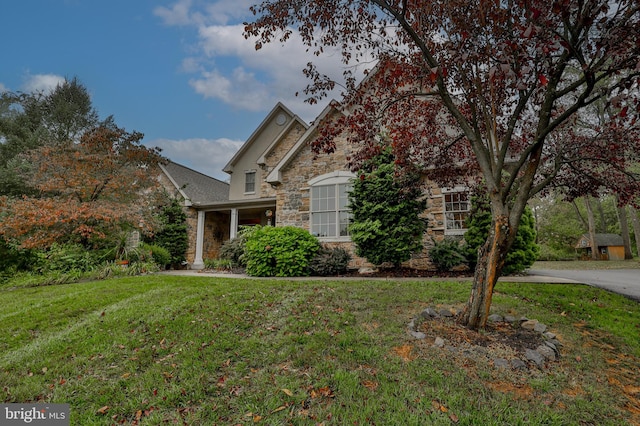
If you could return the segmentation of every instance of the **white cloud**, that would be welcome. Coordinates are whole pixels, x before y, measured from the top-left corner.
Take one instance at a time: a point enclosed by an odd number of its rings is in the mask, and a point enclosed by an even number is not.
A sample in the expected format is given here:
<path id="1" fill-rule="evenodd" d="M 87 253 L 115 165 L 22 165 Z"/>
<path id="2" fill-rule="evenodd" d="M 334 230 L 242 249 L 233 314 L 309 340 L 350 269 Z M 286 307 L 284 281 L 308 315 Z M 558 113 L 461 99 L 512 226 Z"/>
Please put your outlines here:
<path id="1" fill-rule="evenodd" d="M 37 92 L 42 92 L 46 93 L 50 92 L 55 89 L 58 85 L 64 82 L 65 78 L 61 76 L 53 74 L 37 74 L 33 75 L 27 74 L 24 80 L 22 87 L 23 91 L 32 93 Z"/>
<path id="2" fill-rule="evenodd" d="M 221 100 L 228 104 L 240 109 L 252 111 L 257 111 L 262 110 L 271 97 L 267 86 L 257 80 L 254 75 L 239 67 L 232 71 L 229 76 L 223 76 L 218 70 L 202 72 L 201 78 L 190 80 L 190 85 L 194 88 L 197 93 L 201 94 L 206 98 L 216 98 Z"/>
<path id="3" fill-rule="evenodd" d="M 4 84 L 0 83 L 0 93 L 2 93 L 8 91 L 8 89 Z"/>
<path id="4" fill-rule="evenodd" d="M 265 45 L 256 52 L 254 40 L 244 38 L 242 21 L 255 19 L 249 10 L 250 5 L 255 4 L 255 0 L 219 0 L 214 2 L 201 0 L 178 0 L 169 8 L 157 7 L 154 12 L 169 25 L 189 25 L 197 29 L 198 39 L 193 45 L 195 52 L 183 60 L 181 71 L 193 75 L 189 83 L 196 92 L 206 98 L 217 99 L 232 107 L 245 110 L 270 110 L 276 102 L 281 101 L 307 121 L 312 121 L 330 99 L 312 107 L 304 102 L 304 90 L 310 82 L 302 72 L 309 61 L 315 63 L 322 73 L 340 81 L 344 69 L 341 54 L 326 52 L 318 58 L 309 52 L 295 31 L 285 44 L 274 42 Z M 339 98 L 339 90 L 335 90 L 329 97 Z"/>
<path id="5" fill-rule="evenodd" d="M 225 138 L 213 139 L 193 138 L 191 139 L 177 140 L 161 139 L 145 142 L 146 146 L 156 146 L 162 149 L 162 155 L 175 162 L 212 177 L 225 181 L 230 177 L 222 171 L 223 168 L 242 145 L 245 141 L 233 140 Z"/>
<path id="6" fill-rule="evenodd" d="M 193 24 L 191 13 L 190 15 L 190 10 L 192 2 L 191 0 L 179 0 L 170 8 L 160 6 L 155 8 L 153 11 L 154 15 L 160 17 L 166 25 L 173 26 L 183 26 Z"/>
<path id="7" fill-rule="evenodd" d="M 226 24 L 232 21 L 236 21 L 245 17 L 250 13 L 250 7 L 258 2 L 254 0 L 218 0 L 206 6 L 207 15 L 211 22 L 218 24 Z"/>
<path id="8" fill-rule="evenodd" d="M 285 45 L 274 43 L 268 44 L 256 51 L 254 42 L 243 37 L 243 25 L 221 26 L 212 25 L 200 28 L 199 32 L 201 47 L 204 57 L 200 63 L 200 77 L 192 80 L 191 84 L 197 92 L 211 98 L 217 98 L 237 108 L 253 110 L 268 110 L 278 101 L 282 101 L 307 121 L 313 120 L 324 105 L 310 106 L 304 102 L 303 94 L 297 97 L 295 93 L 301 93 L 310 81 L 301 73 L 308 62 L 317 63 L 322 72 L 339 80 L 343 71 L 340 54 L 328 55 L 319 58 L 306 51 L 308 49 L 295 34 Z M 237 63 L 231 72 L 220 64 L 231 62 Z M 191 69 L 198 69 L 194 65 L 194 58 L 190 58 Z M 213 65 L 205 64 L 205 59 L 214 61 Z M 337 91 L 330 96 L 338 97 Z"/>

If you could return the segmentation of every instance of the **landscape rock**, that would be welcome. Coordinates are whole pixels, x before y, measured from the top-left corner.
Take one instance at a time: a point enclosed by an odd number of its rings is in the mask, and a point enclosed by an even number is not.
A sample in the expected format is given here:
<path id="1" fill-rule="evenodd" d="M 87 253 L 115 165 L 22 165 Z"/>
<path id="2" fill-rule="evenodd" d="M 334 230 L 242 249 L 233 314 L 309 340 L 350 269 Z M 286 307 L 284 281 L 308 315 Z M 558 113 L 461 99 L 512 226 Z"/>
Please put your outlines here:
<path id="1" fill-rule="evenodd" d="M 506 359 L 502 358 L 498 358 L 494 360 L 494 367 L 497 368 L 502 368 L 506 369 L 509 368 L 509 363 Z"/>
<path id="2" fill-rule="evenodd" d="M 546 359 L 551 361 L 555 361 L 556 359 L 556 354 L 554 350 L 548 346 L 546 345 L 540 345 L 540 346 L 536 348 L 536 351 Z"/>
<path id="3" fill-rule="evenodd" d="M 369 267 L 363 267 L 359 269 L 358 272 L 361 275 L 371 275 L 376 273 L 377 271 L 376 269 Z"/>
<path id="4" fill-rule="evenodd" d="M 530 349 L 526 349 L 525 354 L 526 359 L 531 361 L 535 363 L 541 369 L 544 365 L 544 357 L 538 351 Z"/>
<path id="5" fill-rule="evenodd" d="M 547 326 L 544 324 L 538 322 L 538 323 L 535 324 L 533 330 L 537 332 L 542 333 L 547 329 Z"/>
<path id="6" fill-rule="evenodd" d="M 526 370 L 527 368 L 527 366 L 525 362 L 517 358 L 510 360 L 511 367 L 516 370 Z"/>
<path id="7" fill-rule="evenodd" d="M 445 309 L 441 309 L 439 312 L 439 315 L 449 318 L 454 316 L 454 314 L 449 310 Z"/>
<path id="8" fill-rule="evenodd" d="M 555 339 L 551 339 L 547 341 L 547 342 L 551 343 L 557 347 L 558 348 L 562 347 L 563 345 L 559 340 Z"/>
<path id="9" fill-rule="evenodd" d="M 504 317 L 504 321 L 508 323 L 514 323 L 516 320 L 517 319 L 513 316 L 509 315 L 505 315 Z"/>
<path id="10" fill-rule="evenodd" d="M 414 331 L 416 330 L 415 321 L 413 318 L 409 323 L 408 325 L 408 329 L 410 330 L 414 330 Z"/>
<path id="11" fill-rule="evenodd" d="M 557 358 L 558 356 L 559 358 L 560 354 L 559 350 L 555 344 L 549 341 L 547 341 L 546 340 L 545 345 L 553 350 Z"/>
<path id="12" fill-rule="evenodd" d="M 438 316 L 438 314 L 436 310 L 430 307 L 425 309 L 421 312 L 421 316 L 424 318 L 434 318 Z"/>
<path id="13" fill-rule="evenodd" d="M 521 328 L 528 330 L 534 330 L 535 326 L 539 323 L 538 322 L 537 320 L 526 320 L 522 322 L 521 323 Z"/>
<path id="14" fill-rule="evenodd" d="M 543 333 L 544 337 L 551 340 L 551 339 L 555 339 L 557 337 L 556 334 L 553 333 L 549 331 L 547 331 Z"/>
<path id="15" fill-rule="evenodd" d="M 415 331 L 411 331 L 410 333 L 414 338 L 419 339 L 424 339 L 426 338 L 426 334 L 422 332 Z"/>
<path id="16" fill-rule="evenodd" d="M 441 348 L 443 348 L 445 344 L 445 340 L 440 337 L 436 337 L 434 343 L 435 346 Z"/>
<path id="17" fill-rule="evenodd" d="M 504 319 L 501 315 L 497 314 L 493 314 L 488 317 L 488 318 L 489 321 L 494 322 L 503 322 L 504 320 Z"/>

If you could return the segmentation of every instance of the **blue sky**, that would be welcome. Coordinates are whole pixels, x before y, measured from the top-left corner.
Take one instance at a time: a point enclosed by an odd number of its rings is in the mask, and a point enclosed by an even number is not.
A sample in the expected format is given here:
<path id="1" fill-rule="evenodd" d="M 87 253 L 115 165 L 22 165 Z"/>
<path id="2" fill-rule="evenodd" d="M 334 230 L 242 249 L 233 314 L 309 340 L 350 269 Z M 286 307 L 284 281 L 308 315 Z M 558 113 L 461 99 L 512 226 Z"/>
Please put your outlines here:
<path id="1" fill-rule="evenodd" d="M 229 178 L 221 169 L 277 102 L 281 101 L 307 122 L 311 122 L 325 105 L 311 107 L 294 95 L 306 86 L 307 82 L 301 72 L 307 62 L 318 59 L 309 56 L 300 42 L 295 39 L 283 46 L 275 43 L 256 52 L 252 41 L 243 39 L 241 22 L 253 19 L 248 9 L 257 0 L 4 0 L 0 8 L 3 20 L 0 30 L 3 59 L 0 69 L 0 90 L 19 91 L 49 90 L 63 79 L 76 77 L 86 86 L 101 117 L 113 115 L 118 126 L 145 133 L 145 145 L 162 147 L 165 155 L 173 160 L 223 180 Z M 326 73 L 338 76 L 341 72 L 339 55 L 322 58 L 319 64 Z"/>

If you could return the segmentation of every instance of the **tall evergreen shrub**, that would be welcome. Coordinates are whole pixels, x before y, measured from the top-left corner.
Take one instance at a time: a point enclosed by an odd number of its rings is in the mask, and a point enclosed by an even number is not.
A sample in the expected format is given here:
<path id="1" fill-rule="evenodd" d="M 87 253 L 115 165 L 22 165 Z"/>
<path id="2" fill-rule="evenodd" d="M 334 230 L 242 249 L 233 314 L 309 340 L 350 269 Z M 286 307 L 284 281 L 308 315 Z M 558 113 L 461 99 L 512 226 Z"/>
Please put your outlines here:
<path id="1" fill-rule="evenodd" d="M 423 246 L 423 236 L 427 226 L 426 219 L 420 217 L 426 207 L 420 184 L 420 174 L 415 171 L 397 168 L 390 148 L 385 148 L 379 154 L 363 164 L 349 197 L 352 219 L 349 230 L 352 241 L 356 244 L 356 254 L 365 258 L 374 265 L 380 265 L 387 262 L 397 266 L 411 257 L 412 253 L 419 252 Z"/>

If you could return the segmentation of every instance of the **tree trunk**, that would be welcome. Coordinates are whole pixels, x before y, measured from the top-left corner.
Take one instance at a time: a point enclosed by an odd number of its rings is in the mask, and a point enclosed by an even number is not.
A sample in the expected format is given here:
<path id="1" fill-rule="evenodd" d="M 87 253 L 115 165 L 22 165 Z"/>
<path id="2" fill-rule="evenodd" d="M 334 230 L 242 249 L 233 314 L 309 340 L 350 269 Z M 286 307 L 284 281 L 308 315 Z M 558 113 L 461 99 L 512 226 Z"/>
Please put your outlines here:
<path id="1" fill-rule="evenodd" d="M 585 204 L 587 212 L 588 220 L 588 231 L 590 239 L 591 252 L 591 256 L 593 260 L 600 260 L 600 255 L 599 250 L 597 244 L 596 237 L 595 220 L 589 197 L 590 196 L 585 196 Z"/>
<path id="2" fill-rule="evenodd" d="M 622 206 L 618 204 L 619 198 L 620 197 L 616 196 L 616 206 L 620 227 L 621 235 L 623 240 L 624 252 L 624 256 L 625 260 L 633 259 L 633 255 L 631 249 L 630 233 L 628 223 L 627 213 L 626 206 Z"/>
<path id="3" fill-rule="evenodd" d="M 640 220 L 638 217 L 638 213 L 634 207 L 630 205 L 629 207 L 631 216 L 631 221 L 634 232 L 634 236 L 636 244 L 636 252 L 640 257 Z"/>
<path id="4" fill-rule="evenodd" d="M 459 318 L 459 322 L 470 329 L 477 330 L 485 328 L 489 314 L 491 305 L 493 290 L 503 268 L 508 248 L 509 223 L 507 216 L 501 216 L 492 224 L 493 229 L 484 245 L 479 249 L 478 262 L 475 270 L 472 290 L 468 301 Z"/>
<path id="5" fill-rule="evenodd" d="M 598 212 L 599 217 L 600 221 L 600 232 L 605 233 L 607 233 L 607 223 L 605 217 L 604 210 L 600 198 L 594 198 Z"/>

